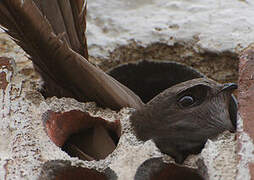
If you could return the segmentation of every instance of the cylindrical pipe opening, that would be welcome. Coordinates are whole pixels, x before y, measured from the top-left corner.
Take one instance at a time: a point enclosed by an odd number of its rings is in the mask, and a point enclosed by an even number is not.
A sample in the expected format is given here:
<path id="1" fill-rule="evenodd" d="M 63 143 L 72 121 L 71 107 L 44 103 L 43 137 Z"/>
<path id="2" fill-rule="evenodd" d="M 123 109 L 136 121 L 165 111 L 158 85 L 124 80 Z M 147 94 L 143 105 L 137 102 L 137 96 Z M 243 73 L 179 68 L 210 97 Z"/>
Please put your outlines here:
<path id="1" fill-rule="evenodd" d="M 176 164 L 168 163 L 163 162 L 162 158 L 153 158 L 145 161 L 138 169 L 135 175 L 135 176 L 134 180 L 188 180 L 203 180 L 204 178 L 198 173 L 197 169 L 181 166 L 177 166 Z"/>
<path id="2" fill-rule="evenodd" d="M 59 160 L 52 160 L 54 161 L 49 161 L 43 164 L 41 173 L 40 174 L 39 179 L 56 180 L 106 180 L 108 179 L 106 174 L 102 172 L 100 172 L 94 169 L 91 169 L 80 167 L 71 166 L 71 162 L 67 161 Z"/>
<path id="3" fill-rule="evenodd" d="M 120 136 L 120 121 L 110 122 L 106 121 L 99 117 L 92 117 L 87 113 L 75 110 L 72 111 L 61 113 L 49 111 L 44 116 L 44 124 L 48 135 L 53 142 L 72 157 L 77 157 L 83 160 L 87 160 L 87 161 L 104 159 L 105 158 L 114 151 L 118 143 Z"/>

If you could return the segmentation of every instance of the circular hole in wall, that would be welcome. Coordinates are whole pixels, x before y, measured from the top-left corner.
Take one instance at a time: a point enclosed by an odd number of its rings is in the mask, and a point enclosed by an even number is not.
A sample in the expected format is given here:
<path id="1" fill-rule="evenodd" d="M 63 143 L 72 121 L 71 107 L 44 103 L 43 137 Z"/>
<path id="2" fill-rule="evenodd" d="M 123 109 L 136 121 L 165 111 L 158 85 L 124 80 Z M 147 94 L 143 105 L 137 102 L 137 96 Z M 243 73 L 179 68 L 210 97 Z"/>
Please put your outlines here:
<path id="1" fill-rule="evenodd" d="M 107 73 L 110 75 L 133 91 L 146 103 L 150 100 L 155 96 L 164 90 L 176 84 L 189 80 L 196 78 L 205 77 L 202 74 L 190 67 L 177 63 L 173 62 L 161 61 L 148 61 L 144 60 L 133 63 L 123 64 L 112 69 Z"/>
<path id="2" fill-rule="evenodd" d="M 135 176 L 134 180 L 188 180 L 203 180 L 204 178 L 198 173 L 197 169 L 182 166 L 178 166 L 175 164 L 168 163 L 164 163 L 162 159 L 160 158 L 153 158 L 145 161 L 138 169 L 135 175 Z"/>
<path id="3" fill-rule="evenodd" d="M 62 113 L 57 112 L 49 111 L 44 115 L 44 124 L 48 135 L 53 142 L 72 157 L 77 157 L 83 160 L 89 160 L 87 161 L 103 159 L 115 150 L 117 144 L 120 137 L 120 121 L 113 122 L 109 122 L 99 117 L 92 117 L 87 113 L 75 110 L 71 111 Z"/>
<path id="4" fill-rule="evenodd" d="M 73 157 L 79 157 L 80 159 L 87 160 L 96 160 L 103 159 L 113 152 L 117 145 L 119 138 L 115 132 L 102 126 L 103 125 L 96 125 L 92 127 L 87 129 L 81 130 L 80 132 L 72 134 L 67 140 L 63 146 L 62 149 L 63 150 Z"/>
<path id="5" fill-rule="evenodd" d="M 176 84 L 189 80 L 197 78 L 205 77 L 206 76 L 191 67 L 174 62 L 166 61 L 151 61 L 143 60 L 137 62 L 125 64 L 120 65 L 115 67 L 108 71 L 109 76 L 110 75 L 133 91 L 146 103 L 152 99 L 155 96 L 164 90 Z M 237 103 L 236 98 L 232 95 L 229 108 L 230 117 L 233 125 L 236 127 L 237 113 Z"/>
<path id="6" fill-rule="evenodd" d="M 108 179 L 106 174 L 102 172 L 97 171 L 93 169 L 91 169 L 80 167 L 71 166 L 71 162 L 67 161 L 59 160 L 55 160 L 53 161 L 49 161 L 44 164 L 42 168 L 42 170 L 40 174 L 40 178 L 39 179 L 61 180 L 106 180 Z"/>

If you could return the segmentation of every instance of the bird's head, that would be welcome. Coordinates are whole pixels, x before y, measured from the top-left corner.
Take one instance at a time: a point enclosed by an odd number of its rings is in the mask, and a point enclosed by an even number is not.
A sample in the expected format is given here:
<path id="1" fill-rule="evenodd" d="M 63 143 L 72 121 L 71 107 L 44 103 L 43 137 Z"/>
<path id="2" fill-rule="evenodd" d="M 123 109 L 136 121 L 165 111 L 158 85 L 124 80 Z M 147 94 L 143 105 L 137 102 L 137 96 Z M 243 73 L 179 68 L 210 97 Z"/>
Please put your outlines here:
<path id="1" fill-rule="evenodd" d="M 205 78 L 198 78 L 181 83 L 167 89 L 155 97 L 141 109 L 136 111 L 131 117 L 130 119 L 138 138 L 145 141 L 146 140 L 153 139 L 156 144 L 161 151 L 174 157 L 177 163 L 182 163 L 189 154 L 195 153 L 199 153 L 208 138 L 213 137 L 226 130 L 234 131 L 235 129 L 230 118 L 229 110 L 229 106 L 232 92 L 237 88 L 237 85 L 232 83 L 224 84 L 220 84 L 212 80 Z"/>

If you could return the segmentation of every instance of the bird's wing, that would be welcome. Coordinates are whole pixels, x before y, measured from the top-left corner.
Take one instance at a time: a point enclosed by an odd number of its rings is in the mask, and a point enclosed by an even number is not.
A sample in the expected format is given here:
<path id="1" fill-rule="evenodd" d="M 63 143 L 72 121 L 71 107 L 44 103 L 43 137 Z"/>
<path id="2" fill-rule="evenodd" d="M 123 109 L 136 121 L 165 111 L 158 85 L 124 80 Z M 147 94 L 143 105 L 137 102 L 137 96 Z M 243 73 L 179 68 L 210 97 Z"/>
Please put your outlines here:
<path id="1" fill-rule="evenodd" d="M 135 108 L 139 108 L 143 103 L 137 95 L 114 79 L 99 69 L 89 63 L 84 57 L 87 57 L 84 32 L 85 22 L 84 2 L 82 0 L 68 1 L 69 3 L 63 5 L 64 0 L 59 1 L 53 0 L 47 0 L 51 3 L 53 9 L 56 5 L 59 12 L 52 12 L 49 7 L 51 5 L 45 5 L 46 0 L 41 1 L 25 0 L 0 0 L 0 24 L 14 40 L 19 45 L 30 55 L 35 67 L 45 81 L 46 92 L 50 95 L 73 97 L 81 101 L 92 100 L 105 107 L 109 107 L 115 109 L 119 109 L 127 106 Z M 71 7 L 73 20 L 66 16 L 64 12 L 69 12 Z M 55 16 L 59 17 L 52 17 L 48 20 L 47 16 Z M 75 26 L 75 30 L 68 26 Z M 83 22 L 78 20 L 83 17 Z M 63 34 L 60 28 L 64 28 Z M 66 8 L 67 4 L 71 6 Z M 59 18 L 63 20 L 58 22 Z M 81 47 L 85 48 L 84 52 Z M 40 10 L 44 11 L 42 14 Z"/>

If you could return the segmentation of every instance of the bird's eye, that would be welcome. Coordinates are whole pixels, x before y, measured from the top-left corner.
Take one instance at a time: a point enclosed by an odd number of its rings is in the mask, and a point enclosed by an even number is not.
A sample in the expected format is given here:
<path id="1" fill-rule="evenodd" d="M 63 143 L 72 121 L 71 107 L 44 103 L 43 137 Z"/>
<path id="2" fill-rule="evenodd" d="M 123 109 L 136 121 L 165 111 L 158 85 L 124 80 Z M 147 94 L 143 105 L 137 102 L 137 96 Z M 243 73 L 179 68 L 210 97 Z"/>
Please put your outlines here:
<path id="1" fill-rule="evenodd" d="M 178 103 L 179 103 L 181 107 L 186 108 L 184 107 L 188 107 L 194 104 L 194 102 L 195 102 L 193 97 L 191 96 L 186 95 L 186 96 L 181 97 L 178 101 Z"/>
<path id="2" fill-rule="evenodd" d="M 178 93 L 177 96 L 177 103 L 180 108 L 187 108 L 201 105 L 206 99 L 207 98 L 210 87 L 202 85 L 197 85 L 193 87 L 191 87 L 185 90 Z"/>

